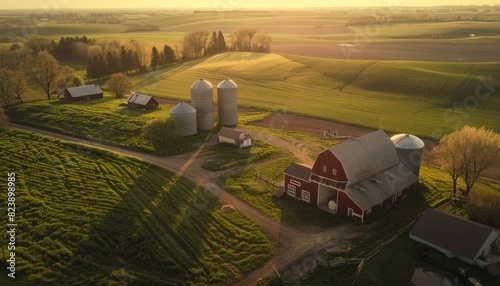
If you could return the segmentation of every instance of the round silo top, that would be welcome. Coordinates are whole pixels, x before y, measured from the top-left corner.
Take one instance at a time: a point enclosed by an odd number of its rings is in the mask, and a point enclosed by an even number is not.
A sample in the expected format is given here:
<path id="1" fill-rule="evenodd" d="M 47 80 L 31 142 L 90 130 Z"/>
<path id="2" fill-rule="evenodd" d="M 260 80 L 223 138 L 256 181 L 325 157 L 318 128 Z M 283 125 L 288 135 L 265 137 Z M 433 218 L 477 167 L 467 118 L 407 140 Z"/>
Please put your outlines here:
<path id="1" fill-rule="evenodd" d="M 191 85 L 191 90 L 202 90 L 213 89 L 213 87 L 211 83 L 210 82 L 203 80 L 205 79 L 200 79 Z"/>
<path id="2" fill-rule="evenodd" d="M 398 134 L 391 137 L 391 138 L 396 148 L 403 149 L 422 149 L 425 145 L 423 141 L 419 138 L 413 135 L 409 134 Z"/>
<path id="3" fill-rule="evenodd" d="M 170 110 L 170 114 L 180 115 L 183 114 L 189 114 L 196 113 L 196 109 L 184 102 L 181 102 L 175 106 Z"/>
<path id="4" fill-rule="evenodd" d="M 226 89 L 232 89 L 237 88 L 237 85 L 233 81 L 229 79 L 226 79 L 222 81 L 217 85 L 217 88 Z"/>

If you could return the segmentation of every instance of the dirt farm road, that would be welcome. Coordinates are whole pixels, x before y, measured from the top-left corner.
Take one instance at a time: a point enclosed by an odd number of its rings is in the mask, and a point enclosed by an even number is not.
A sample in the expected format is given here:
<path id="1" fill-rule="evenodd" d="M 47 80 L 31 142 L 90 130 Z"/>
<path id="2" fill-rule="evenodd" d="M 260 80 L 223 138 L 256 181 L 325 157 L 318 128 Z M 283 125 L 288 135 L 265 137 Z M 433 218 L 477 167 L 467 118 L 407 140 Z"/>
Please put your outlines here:
<path id="1" fill-rule="evenodd" d="M 215 180 L 221 173 L 211 172 L 200 167 L 206 155 L 203 150 L 208 146 L 216 143 L 214 139 L 202 145 L 197 151 L 181 155 L 165 157 L 156 156 L 80 138 L 38 129 L 17 124 L 11 123 L 11 127 L 27 130 L 63 140 L 73 142 L 80 143 L 118 153 L 123 155 L 135 157 L 163 168 L 174 173 L 185 177 L 215 195 L 224 204 L 231 204 L 238 211 L 251 219 L 265 232 L 270 239 L 278 243 L 274 254 L 270 260 L 265 264 L 242 278 L 237 285 L 256 285 L 260 279 L 278 269 L 283 280 L 291 282 L 307 273 L 314 265 L 317 258 L 327 250 L 341 247 L 344 242 L 362 233 L 371 226 L 359 226 L 352 224 L 346 224 L 342 226 L 320 231 L 310 228 L 302 228 L 292 227 L 276 220 L 264 214 L 238 198 L 227 192 L 216 184 Z M 289 151 L 305 163 L 311 163 L 311 159 L 298 148 L 295 144 L 270 135 L 265 135 L 251 131 L 252 136 L 279 146 Z"/>

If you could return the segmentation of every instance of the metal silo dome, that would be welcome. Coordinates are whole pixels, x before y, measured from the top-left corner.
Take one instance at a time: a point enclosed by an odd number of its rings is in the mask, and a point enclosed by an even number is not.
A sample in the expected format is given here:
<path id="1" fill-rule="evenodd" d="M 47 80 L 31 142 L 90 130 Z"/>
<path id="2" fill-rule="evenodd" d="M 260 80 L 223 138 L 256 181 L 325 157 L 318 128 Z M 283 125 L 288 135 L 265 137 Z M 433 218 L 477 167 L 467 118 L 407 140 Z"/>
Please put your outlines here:
<path id="1" fill-rule="evenodd" d="M 413 135 L 409 134 L 398 134 L 391 137 L 391 139 L 396 148 L 400 161 L 414 173 L 418 176 L 422 159 L 423 150 L 425 143 L 419 138 Z"/>
<path id="2" fill-rule="evenodd" d="M 392 136 L 391 139 L 396 147 L 396 148 L 407 149 L 422 149 L 425 145 L 423 141 L 419 138 L 413 135 L 409 134 L 399 134 Z"/>
<path id="3" fill-rule="evenodd" d="M 217 85 L 218 105 L 218 112 L 219 124 L 228 126 L 229 125 L 238 125 L 238 113 L 237 90 L 237 85 L 231 80 L 227 79 L 222 81 Z"/>
<path id="4" fill-rule="evenodd" d="M 197 113 L 196 109 L 192 107 L 188 104 L 183 101 L 172 108 L 170 112 L 170 117 L 175 119 L 178 122 L 180 131 L 182 136 L 186 136 L 193 135 L 197 133 Z"/>
<path id="5" fill-rule="evenodd" d="M 191 85 L 191 92 L 192 106 L 196 109 L 197 113 L 197 122 L 198 130 L 212 130 L 214 126 L 213 96 L 213 86 L 207 81 L 200 79 Z"/>

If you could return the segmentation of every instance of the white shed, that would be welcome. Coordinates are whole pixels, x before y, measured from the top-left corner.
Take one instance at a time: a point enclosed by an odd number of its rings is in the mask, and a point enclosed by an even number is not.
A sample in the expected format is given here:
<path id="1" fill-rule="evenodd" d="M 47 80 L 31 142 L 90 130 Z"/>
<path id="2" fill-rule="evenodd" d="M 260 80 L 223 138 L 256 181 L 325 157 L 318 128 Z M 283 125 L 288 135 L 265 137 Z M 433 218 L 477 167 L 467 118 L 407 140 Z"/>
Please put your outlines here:
<path id="1" fill-rule="evenodd" d="M 241 131 L 229 128 L 224 127 L 219 131 L 218 135 L 218 139 L 219 143 L 226 143 L 234 145 L 240 148 L 249 147 L 252 145 L 252 137 L 247 133 L 245 133 Z"/>

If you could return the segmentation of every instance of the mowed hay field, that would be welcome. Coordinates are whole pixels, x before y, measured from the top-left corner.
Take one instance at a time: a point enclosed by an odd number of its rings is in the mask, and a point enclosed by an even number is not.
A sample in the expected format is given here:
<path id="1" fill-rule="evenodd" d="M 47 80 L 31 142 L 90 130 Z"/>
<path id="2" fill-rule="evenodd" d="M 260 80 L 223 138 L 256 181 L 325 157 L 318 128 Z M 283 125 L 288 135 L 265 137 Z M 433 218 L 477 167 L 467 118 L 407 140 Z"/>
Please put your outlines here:
<path id="1" fill-rule="evenodd" d="M 465 124 L 484 126 L 500 133 L 500 123 L 498 119 L 500 115 L 500 87 L 497 83 L 499 77 L 500 63 L 446 63 L 403 61 L 350 61 L 275 54 L 243 52 L 228 52 L 211 57 L 195 60 L 168 68 L 133 77 L 135 91 L 162 97 L 166 97 L 186 100 L 190 99 L 190 85 L 202 77 L 215 85 L 226 78 L 230 78 L 238 84 L 239 91 L 238 98 L 240 105 L 292 113 L 337 121 L 395 132 L 408 132 L 421 136 L 438 138 Z"/>
<path id="2" fill-rule="evenodd" d="M 7 172 L 15 172 L 16 198 L 16 285 L 201 285 L 223 285 L 234 284 L 240 277 L 268 260 L 273 250 L 273 245 L 253 222 L 239 213 L 224 213 L 220 211 L 221 205 L 217 198 L 183 178 L 146 163 L 112 153 L 8 128 L 1 128 L 0 133 L 0 155 L 2 159 L 0 184 L 7 185 Z M 12 282 L 6 275 L 2 275 L 1 284 Z M 7 202 L 7 193 L 3 192 L 1 198 Z M 3 258 L 2 267 L 7 267 Z"/>

